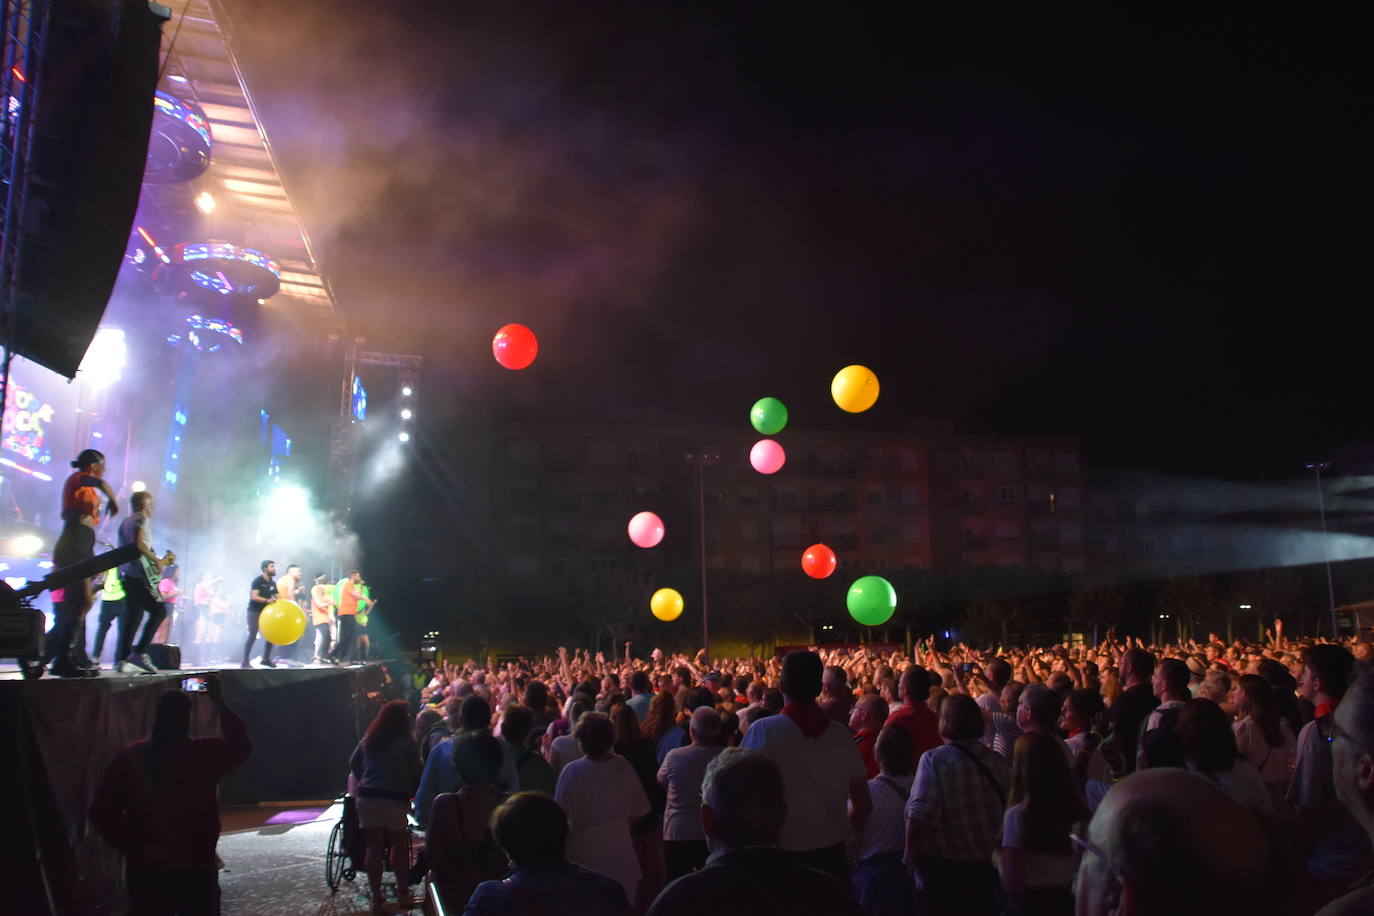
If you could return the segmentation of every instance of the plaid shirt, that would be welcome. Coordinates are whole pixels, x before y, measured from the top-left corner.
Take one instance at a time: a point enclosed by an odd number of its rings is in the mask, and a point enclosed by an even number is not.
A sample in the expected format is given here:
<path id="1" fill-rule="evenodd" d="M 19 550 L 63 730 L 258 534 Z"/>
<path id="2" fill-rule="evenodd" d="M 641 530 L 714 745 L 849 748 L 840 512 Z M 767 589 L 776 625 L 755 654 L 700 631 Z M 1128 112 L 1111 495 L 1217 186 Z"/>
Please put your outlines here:
<path id="1" fill-rule="evenodd" d="M 906 809 L 906 817 L 929 828 L 929 840 L 924 851 L 928 854 L 965 862 L 990 863 L 993 852 L 999 843 L 1005 804 L 1004 797 L 993 789 L 984 773 L 960 748 L 946 745 L 926 752 L 921 758 Z M 981 762 L 998 782 L 1004 793 L 1009 786 L 1010 767 L 1007 761 L 974 739 L 958 742 Z"/>

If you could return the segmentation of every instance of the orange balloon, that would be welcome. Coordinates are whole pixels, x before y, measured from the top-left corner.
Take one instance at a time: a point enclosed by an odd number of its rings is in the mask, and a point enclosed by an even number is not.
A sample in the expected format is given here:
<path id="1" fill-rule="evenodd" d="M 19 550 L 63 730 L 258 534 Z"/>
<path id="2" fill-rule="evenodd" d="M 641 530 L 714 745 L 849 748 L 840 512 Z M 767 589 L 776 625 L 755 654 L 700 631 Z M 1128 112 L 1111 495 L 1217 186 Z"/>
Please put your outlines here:
<path id="1" fill-rule="evenodd" d="M 802 569 L 809 576 L 816 579 L 823 579 L 829 577 L 835 570 L 837 566 L 837 557 L 833 550 L 826 545 L 818 543 L 806 549 L 802 557 Z"/>

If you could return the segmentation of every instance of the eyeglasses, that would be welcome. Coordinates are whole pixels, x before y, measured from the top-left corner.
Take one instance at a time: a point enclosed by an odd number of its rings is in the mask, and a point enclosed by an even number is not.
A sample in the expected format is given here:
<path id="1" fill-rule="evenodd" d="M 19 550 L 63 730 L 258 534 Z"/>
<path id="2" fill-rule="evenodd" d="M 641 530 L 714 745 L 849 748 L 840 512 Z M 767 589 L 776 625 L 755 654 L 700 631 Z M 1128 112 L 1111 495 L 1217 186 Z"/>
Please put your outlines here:
<path id="1" fill-rule="evenodd" d="M 1330 743 L 1337 737 L 1349 742 L 1367 753 L 1371 752 L 1369 746 L 1363 741 L 1350 733 L 1339 725 L 1334 715 L 1325 718 L 1325 722 L 1330 731 L 1326 740 Z"/>
<path id="2" fill-rule="evenodd" d="M 1069 839 L 1072 844 L 1080 850 L 1088 852 L 1100 859 L 1107 868 L 1115 870 L 1108 856 L 1105 851 L 1082 835 L 1076 832 L 1069 833 Z"/>

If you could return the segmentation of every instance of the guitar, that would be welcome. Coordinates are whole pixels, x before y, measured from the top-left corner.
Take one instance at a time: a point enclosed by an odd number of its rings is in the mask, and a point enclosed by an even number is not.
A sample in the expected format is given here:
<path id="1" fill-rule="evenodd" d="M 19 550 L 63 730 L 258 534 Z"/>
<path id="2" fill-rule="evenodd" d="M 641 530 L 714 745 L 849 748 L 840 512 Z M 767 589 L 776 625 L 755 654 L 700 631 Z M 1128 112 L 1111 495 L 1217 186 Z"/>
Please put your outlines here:
<path id="1" fill-rule="evenodd" d="M 156 589 L 156 583 L 160 578 L 162 569 L 176 562 L 175 554 L 168 549 L 160 560 L 151 561 L 140 553 L 140 561 L 150 586 Z"/>

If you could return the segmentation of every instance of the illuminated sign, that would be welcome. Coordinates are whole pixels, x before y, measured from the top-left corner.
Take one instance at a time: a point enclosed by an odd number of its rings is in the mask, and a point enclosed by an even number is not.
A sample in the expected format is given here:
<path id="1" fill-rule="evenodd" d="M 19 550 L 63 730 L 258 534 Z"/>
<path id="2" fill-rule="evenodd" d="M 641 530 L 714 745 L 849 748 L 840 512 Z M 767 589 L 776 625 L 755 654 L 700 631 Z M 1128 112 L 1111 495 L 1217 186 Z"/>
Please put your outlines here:
<path id="1" fill-rule="evenodd" d="M 366 419 L 367 403 L 367 392 L 359 377 L 355 374 L 353 378 L 351 397 L 351 415 L 355 420 L 362 421 Z"/>
<path id="2" fill-rule="evenodd" d="M 10 393 L 3 417 L 3 449 L 21 458 L 30 465 L 43 467 L 52 464 L 52 452 L 48 442 L 49 430 L 54 421 L 55 407 L 43 401 L 21 385 L 12 381 L 10 385 Z M 7 462 L 11 466 L 50 481 L 50 476 L 37 474 L 30 468 Z"/>

